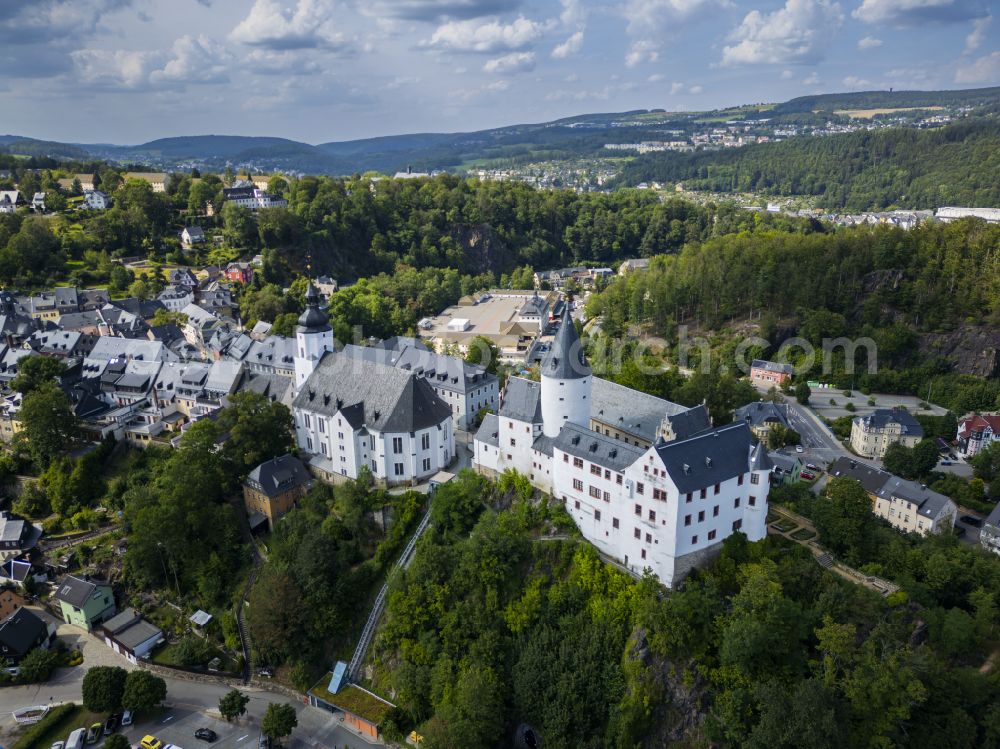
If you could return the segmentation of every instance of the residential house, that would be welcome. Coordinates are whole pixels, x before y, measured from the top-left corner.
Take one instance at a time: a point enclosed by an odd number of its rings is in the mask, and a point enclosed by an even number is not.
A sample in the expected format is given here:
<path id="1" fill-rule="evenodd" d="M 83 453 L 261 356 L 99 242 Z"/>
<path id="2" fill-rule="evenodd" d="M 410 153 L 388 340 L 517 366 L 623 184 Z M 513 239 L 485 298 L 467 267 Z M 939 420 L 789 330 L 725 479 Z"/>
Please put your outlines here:
<path id="1" fill-rule="evenodd" d="M 47 648 L 54 634 L 54 630 L 49 627 L 42 619 L 29 609 L 20 608 L 0 623 L 0 659 L 9 666 L 16 666 L 31 651 L 38 647 Z"/>
<path id="2" fill-rule="evenodd" d="M 105 583 L 71 575 L 67 575 L 57 586 L 54 598 L 59 604 L 63 621 L 89 631 L 99 624 L 115 615 L 116 606 L 111 586 Z"/>
<path id="3" fill-rule="evenodd" d="M 980 533 L 980 543 L 983 548 L 996 554 L 1000 554 L 1000 503 L 998 503 L 984 521 Z"/>
<path id="4" fill-rule="evenodd" d="M 226 279 L 232 282 L 237 282 L 245 285 L 251 283 L 253 278 L 253 266 L 247 262 L 231 262 L 226 267 L 223 273 Z"/>
<path id="5" fill-rule="evenodd" d="M 339 289 L 338 282 L 330 277 L 325 275 L 320 276 L 313 280 L 313 284 L 324 301 L 328 301 L 329 297 Z"/>
<path id="6" fill-rule="evenodd" d="M 876 494 L 874 510 L 875 514 L 885 519 L 894 527 L 904 532 L 912 532 L 921 535 L 936 534 L 952 531 L 958 511 L 956 503 L 949 498 L 915 481 L 909 481 L 892 476 Z"/>
<path id="7" fill-rule="evenodd" d="M 239 206 L 255 211 L 262 209 L 288 206 L 287 200 L 278 196 L 274 196 L 261 189 L 248 185 L 222 189 L 224 202 L 233 203 Z"/>
<path id="8" fill-rule="evenodd" d="M 151 185 L 153 192 L 162 193 L 166 191 L 168 175 L 164 173 L 136 172 L 126 172 L 123 176 L 123 181 L 136 180 L 145 181 Z"/>
<path id="9" fill-rule="evenodd" d="M 157 296 L 157 300 L 161 302 L 168 311 L 173 312 L 181 312 L 186 307 L 193 304 L 195 299 L 193 291 L 190 286 L 168 286 Z"/>
<path id="10" fill-rule="evenodd" d="M 990 445 L 993 441 L 1000 441 L 1000 414 L 994 413 L 973 413 L 964 417 L 959 421 L 957 433 L 958 451 L 964 458 L 971 458 Z"/>
<path id="11" fill-rule="evenodd" d="M 43 213 L 46 211 L 45 202 L 46 192 L 35 192 L 33 196 L 31 206 L 32 210 L 38 213 Z"/>
<path id="12" fill-rule="evenodd" d="M 801 480 L 800 475 L 804 468 L 803 461 L 798 453 L 777 450 L 769 453 L 769 457 L 773 465 L 771 480 L 772 484 L 790 484 Z"/>
<path id="13" fill-rule="evenodd" d="M 794 373 L 793 367 L 789 364 L 756 359 L 751 362 L 750 379 L 753 385 L 768 387 L 774 386 L 779 388 L 791 379 Z"/>
<path id="14" fill-rule="evenodd" d="M 19 190 L 0 190 L 0 214 L 7 213 L 14 213 L 17 209 L 26 204 L 24 199 Z"/>
<path id="15" fill-rule="evenodd" d="M 867 415 L 854 417 L 851 430 L 850 445 L 854 452 L 864 457 L 882 459 L 890 444 L 899 443 L 906 447 L 914 447 L 923 437 L 923 429 L 914 416 L 904 409 L 894 408 L 892 409 L 878 409 Z"/>
<path id="16" fill-rule="evenodd" d="M 184 267 L 178 267 L 170 270 L 168 277 L 168 284 L 175 286 L 181 286 L 188 287 L 193 290 L 198 288 L 199 284 L 198 278 L 190 268 Z"/>
<path id="17" fill-rule="evenodd" d="M 292 509 L 300 498 L 305 495 L 311 484 L 311 475 L 299 459 L 287 454 L 259 464 L 248 474 L 243 484 L 244 505 L 249 516 L 251 530 L 265 525 L 268 530 L 273 530 L 275 521 Z"/>
<path id="18" fill-rule="evenodd" d="M 742 420 L 746 422 L 756 437 L 763 442 L 767 443 L 772 429 L 779 427 L 790 429 L 787 404 L 759 401 L 737 408 L 734 415 L 734 420 Z"/>
<path id="19" fill-rule="evenodd" d="M 638 259 L 630 259 L 623 261 L 619 267 L 618 275 L 623 276 L 631 272 L 638 270 L 647 270 L 651 261 L 647 258 L 640 258 Z"/>
<path id="20" fill-rule="evenodd" d="M 41 535 L 41 529 L 30 522 L 12 517 L 7 511 L 0 511 L 0 559 L 7 560 L 19 556 L 35 546 Z"/>
<path id="21" fill-rule="evenodd" d="M 137 664 L 138 660 L 147 658 L 156 646 L 164 641 L 163 631 L 144 619 L 132 608 L 127 608 L 118 614 L 107 620 L 101 625 L 100 630 L 106 644 L 115 652 L 124 657 L 132 664 Z"/>
<path id="22" fill-rule="evenodd" d="M 190 226 L 183 229 L 180 236 L 183 249 L 192 249 L 195 245 L 204 243 L 207 240 L 203 230 L 200 226 Z"/>
<path id="23" fill-rule="evenodd" d="M 84 203 L 87 208 L 93 210 L 106 210 L 111 207 L 111 200 L 109 195 L 99 190 L 90 189 L 84 191 Z"/>

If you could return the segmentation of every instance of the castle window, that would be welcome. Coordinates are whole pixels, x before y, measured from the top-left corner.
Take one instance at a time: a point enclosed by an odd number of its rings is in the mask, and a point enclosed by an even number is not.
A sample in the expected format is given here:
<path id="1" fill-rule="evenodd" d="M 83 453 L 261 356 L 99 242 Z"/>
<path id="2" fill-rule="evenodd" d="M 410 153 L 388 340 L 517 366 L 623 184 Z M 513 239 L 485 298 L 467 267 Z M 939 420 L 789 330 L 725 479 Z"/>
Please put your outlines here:
<path id="1" fill-rule="evenodd" d="M 619 519 L 617 518 L 613 518 L 612 521 L 612 525 L 614 529 L 618 529 L 619 527 Z"/>
<path id="2" fill-rule="evenodd" d="M 708 540 L 714 540 L 716 537 L 716 532 L 717 531 L 713 530 L 709 532 L 707 536 Z"/>
<path id="3" fill-rule="evenodd" d="M 751 484 L 755 485 L 759 484 L 759 477 L 756 473 L 752 473 L 751 476 Z"/>
<path id="4" fill-rule="evenodd" d="M 754 496 L 750 496 L 749 499 L 749 506 L 754 507 L 756 506 L 756 499 Z"/>

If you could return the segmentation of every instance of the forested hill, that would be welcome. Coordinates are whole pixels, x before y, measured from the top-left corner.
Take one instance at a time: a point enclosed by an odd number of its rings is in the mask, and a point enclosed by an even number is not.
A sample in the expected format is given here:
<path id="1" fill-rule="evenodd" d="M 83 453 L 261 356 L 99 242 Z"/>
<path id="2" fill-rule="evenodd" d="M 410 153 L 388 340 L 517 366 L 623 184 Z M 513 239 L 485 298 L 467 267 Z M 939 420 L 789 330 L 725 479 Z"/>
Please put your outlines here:
<path id="1" fill-rule="evenodd" d="M 1000 123 L 991 117 L 957 123 L 938 130 L 890 129 L 857 132 L 820 138 L 804 137 L 722 151 L 651 154 L 637 158 L 624 169 L 623 182 L 630 185 L 647 182 L 683 183 L 686 189 L 726 192 L 755 192 L 763 194 L 817 196 L 819 205 L 828 209 L 873 210 L 895 207 L 932 208 L 943 205 L 1000 207 Z"/>
<path id="2" fill-rule="evenodd" d="M 770 112 L 779 114 L 813 112 L 834 112 L 839 110 L 885 108 L 912 108 L 945 106 L 949 105 L 974 107 L 992 104 L 1000 100 L 1000 87 L 978 89 L 949 91 L 874 91 L 824 94 L 798 97 L 777 105 Z"/>

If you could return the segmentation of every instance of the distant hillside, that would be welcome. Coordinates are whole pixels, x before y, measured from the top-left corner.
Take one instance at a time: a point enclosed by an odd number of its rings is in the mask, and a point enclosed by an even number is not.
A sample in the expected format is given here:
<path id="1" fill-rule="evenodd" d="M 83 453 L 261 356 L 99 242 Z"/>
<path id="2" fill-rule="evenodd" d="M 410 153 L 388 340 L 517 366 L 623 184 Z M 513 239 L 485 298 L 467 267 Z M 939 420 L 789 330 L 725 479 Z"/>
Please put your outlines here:
<path id="1" fill-rule="evenodd" d="M 77 146 L 63 143 L 41 140 L 13 135 L 1 135 L 0 140 L 0 152 L 17 155 L 34 156 L 45 156 L 68 159 L 90 159 L 90 153 L 86 150 Z"/>
<path id="2" fill-rule="evenodd" d="M 777 105 L 770 111 L 776 114 L 802 113 L 818 111 L 833 112 L 837 110 L 947 106 L 964 106 L 977 107 L 1000 103 L 1000 87 L 967 90 L 919 91 L 873 91 L 818 95 L 799 97 Z"/>
<path id="3" fill-rule="evenodd" d="M 130 150 L 160 155 L 167 158 L 201 158 L 209 155 L 214 158 L 230 158 L 237 157 L 248 151 L 267 151 L 273 148 L 276 152 L 291 153 L 316 154 L 316 148 L 311 145 L 279 137 L 258 137 L 214 135 L 163 138 L 134 147 Z"/>
<path id="4" fill-rule="evenodd" d="M 893 129 L 863 131 L 819 138 L 803 137 L 731 150 L 698 152 L 689 154 L 661 153 L 639 157 L 625 167 L 621 183 L 631 185 L 651 181 L 670 183 L 682 182 L 687 189 L 721 192 L 753 192 L 765 194 L 818 196 L 820 205 L 830 209 L 868 210 L 893 207 L 930 208 L 946 204 L 1000 208 L 1000 123 L 994 118 L 981 118 L 959 123 L 937 130 Z"/>

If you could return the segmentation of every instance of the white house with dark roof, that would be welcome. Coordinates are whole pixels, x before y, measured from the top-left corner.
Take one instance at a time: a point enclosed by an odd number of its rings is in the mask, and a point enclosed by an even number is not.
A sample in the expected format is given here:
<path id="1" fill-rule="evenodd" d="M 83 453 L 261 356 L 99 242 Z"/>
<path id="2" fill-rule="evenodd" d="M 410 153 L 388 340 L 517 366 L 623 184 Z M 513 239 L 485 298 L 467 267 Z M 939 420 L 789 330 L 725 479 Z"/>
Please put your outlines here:
<path id="1" fill-rule="evenodd" d="M 752 542 L 764 538 L 771 465 L 764 446 L 756 443 L 745 421 L 713 429 L 702 406 L 691 410 L 593 377 L 568 311 L 540 367 L 541 382 L 510 377 L 497 414 L 486 417 L 474 440 L 474 465 L 481 472 L 491 476 L 512 468 L 525 475 L 538 488 L 561 500 L 587 540 L 637 573 L 649 567 L 667 587 L 676 584 L 693 568 L 719 552 L 724 538 L 742 530 Z"/>
<path id="2" fill-rule="evenodd" d="M 310 284 L 306 310 L 300 318 L 296 336 L 295 379 L 296 395 L 293 405 L 297 443 L 313 470 L 329 480 L 355 479 L 366 467 L 377 481 L 385 485 L 411 484 L 428 478 L 448 466 L 455 455 L 454 422 L 451 410 L 425 379 L 411 372 L 357 358 L 333 354 L 333 338 L 326 315 L 318 306 L 318 294 Z"/>
<path id="3" fill-rule="evenodd" d="M 914 447 L 923 437 L 923 429 L 915 417 L 904 409 L 893 408 L 891 409 L 878 409 L 867 415 L 854 417 L 851 430 L 850 445 L 854 452 L 864 457 L 882 459 L 891 444 L 899 443 L 906 447 Z"/>

